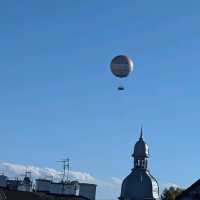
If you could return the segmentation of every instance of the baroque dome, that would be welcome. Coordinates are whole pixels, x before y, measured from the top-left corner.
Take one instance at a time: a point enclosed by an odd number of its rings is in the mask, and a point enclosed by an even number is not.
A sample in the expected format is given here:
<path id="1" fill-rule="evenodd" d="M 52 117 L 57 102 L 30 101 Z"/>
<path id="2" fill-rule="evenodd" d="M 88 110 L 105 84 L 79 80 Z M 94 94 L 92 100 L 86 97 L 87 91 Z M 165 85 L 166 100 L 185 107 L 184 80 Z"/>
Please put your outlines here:
<path id="1" fill-rule="evenodd" d="M 142 129 L 141 130 L 141 135 L 139 139 L 139 141 L 137 141 L 134 148 L 134 152 L 132 156 L 135 157 L 144 157 L 148 158 L 149 156 L 149 149 L 148 145 L 144 142 L 143 138 Z"/>
<path id="2" fill-rule="evenodd" d="M 157 199 L 159 198 L 158 193 L 159 195 L 159 188 L 158 184 L 156 180 L 150 173 L 147 169 L 147 171 L 141 170 L 133 170 L 124 180 L 122 184 L 121 192 L 121 196 L 120 199 Z"/>

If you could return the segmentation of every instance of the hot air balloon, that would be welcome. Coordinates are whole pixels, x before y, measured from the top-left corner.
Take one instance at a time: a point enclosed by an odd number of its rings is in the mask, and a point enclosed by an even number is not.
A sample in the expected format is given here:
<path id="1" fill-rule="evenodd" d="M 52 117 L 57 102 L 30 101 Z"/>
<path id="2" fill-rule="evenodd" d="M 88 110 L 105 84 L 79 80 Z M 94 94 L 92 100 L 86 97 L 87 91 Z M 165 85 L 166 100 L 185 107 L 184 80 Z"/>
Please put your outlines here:
<path id="1" fill-rule="evenodd" d="M 121 55 L 114 57 L 111 62 L 110 67 L 112 72 L 116 77 L 120 79 L 125 78 L 133 71 L 133 66 L 134 68 L 133 61 L 131 59 L 124 55 Z M 119 85 L 118 90 L 124 90 L 124 87 Z"/>

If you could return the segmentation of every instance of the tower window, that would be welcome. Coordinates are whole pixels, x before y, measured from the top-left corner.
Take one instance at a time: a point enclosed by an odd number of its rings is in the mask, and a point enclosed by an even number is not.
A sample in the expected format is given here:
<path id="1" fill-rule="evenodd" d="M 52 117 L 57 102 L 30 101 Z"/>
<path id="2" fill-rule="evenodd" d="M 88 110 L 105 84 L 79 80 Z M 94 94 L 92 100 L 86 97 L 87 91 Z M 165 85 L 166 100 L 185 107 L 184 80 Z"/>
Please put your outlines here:
<path id="1" fill-rule="evenodd" d="M 142 160 L 142 166 L 144 166 L 144 160 Z"/>
<path id="2" fill-rule="evenodd" d="M 146 166 L 146 164 L 145 160 L 136 160 L 136 167 L 138 167 L 145 168 Z"/>
<path id="3" fill-rule="evenodd" d="M 141 164 L 142 168 L 145 168 L 145 161 L 143 160 L 142 159 Z"/>

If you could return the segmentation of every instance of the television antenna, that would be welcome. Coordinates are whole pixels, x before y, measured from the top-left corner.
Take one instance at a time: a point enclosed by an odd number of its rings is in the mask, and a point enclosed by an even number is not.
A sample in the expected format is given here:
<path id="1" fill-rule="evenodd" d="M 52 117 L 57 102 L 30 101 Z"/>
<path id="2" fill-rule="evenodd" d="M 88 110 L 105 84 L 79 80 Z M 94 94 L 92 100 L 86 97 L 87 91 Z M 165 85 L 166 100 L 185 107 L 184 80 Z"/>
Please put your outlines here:
<path id="1" fill-rule="evenodd" d="M 61 162 L 63 166 L 63 172 L 62 176 L 63 174 L 62 181 L 63 182 L 65 182 L 65 178 L 67 182 L 69 182 L 69 178 L 70 164 L 70 159 L 68 158 L 66 159 L 62 159 L 59 161 L 57 162 Z"/>

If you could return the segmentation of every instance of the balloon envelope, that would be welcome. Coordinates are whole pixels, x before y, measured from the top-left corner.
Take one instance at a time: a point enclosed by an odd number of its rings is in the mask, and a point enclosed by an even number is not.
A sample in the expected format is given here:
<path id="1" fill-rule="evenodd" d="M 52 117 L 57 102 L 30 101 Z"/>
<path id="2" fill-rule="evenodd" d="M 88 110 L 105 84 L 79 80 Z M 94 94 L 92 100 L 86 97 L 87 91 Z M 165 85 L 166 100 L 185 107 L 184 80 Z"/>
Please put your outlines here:
<path id="1" fill-rule="evenodd" d="M 131 59 L 124 55 L 120 55 L 115 57 L 114 57 L 111 62 L 111 65 L 110 65 L 112 73 L 116 76 L 120 78 L 123 78 L 128 76 L 131 71 L 133 71 L 133 61 Z"/>

